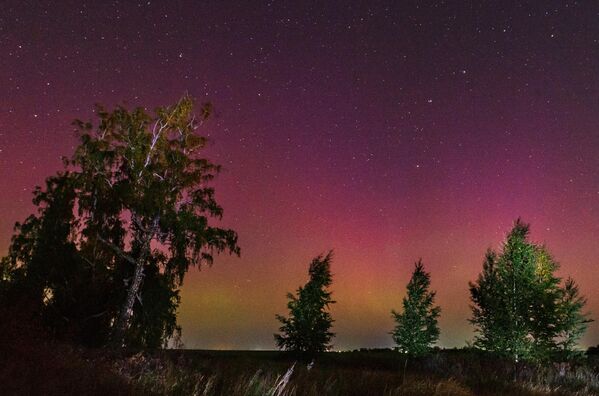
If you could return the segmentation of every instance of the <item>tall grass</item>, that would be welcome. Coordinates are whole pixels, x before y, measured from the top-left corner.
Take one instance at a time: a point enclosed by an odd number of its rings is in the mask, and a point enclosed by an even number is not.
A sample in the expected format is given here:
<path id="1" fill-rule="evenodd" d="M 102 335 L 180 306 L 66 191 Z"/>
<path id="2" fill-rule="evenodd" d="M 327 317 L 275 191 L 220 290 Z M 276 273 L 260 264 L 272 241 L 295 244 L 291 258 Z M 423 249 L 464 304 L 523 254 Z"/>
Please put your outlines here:
<path id="1" fill-rule="evenodd" d="M 543 365 L 517 364 L 489 356 L 474 350 L 452 350 L 438 351 L 426 358 L 410 360 L 404 381 L 402 356 L 392 351 L 362 351 L 339 353 L 324 353 L 309 362 L 292 355 L 277 352 L 207 351 L 168 350 L 137 352 L 109 352 L 105 350 L 83 350 L 51 340 L 28 318 L 17 310 L 0 321 L 0 395 L 148 395 L 255 396 L 390 395 L 458 395 L 599 395 L 599 360 L 594 356 L 575 362 Z"/>
<path id="2" fill-rule="evenodd" d="M 402 381 L 402 357 L 394 352 L 378 353 L 360 352 L 322 355 L 313 363 L 297 361 L 292 356 L 274 353 L 236 352 L 229 353 L 185 351 L 162 351 L 155 354 L 136 354 L 115 363 L 115 370 L 146 393 L 177 395 L 252 395 L 284 396 L 301 395 L 463 395 L 599 395 L 598 370 L 589 362 L 582 364 L 537 366 L 521 364 L 515 367 L 511 362 L 498 360 L 473 351 L 441 352 L 423 359 L 417 359 L 409 365 L 405 381 Z"/>

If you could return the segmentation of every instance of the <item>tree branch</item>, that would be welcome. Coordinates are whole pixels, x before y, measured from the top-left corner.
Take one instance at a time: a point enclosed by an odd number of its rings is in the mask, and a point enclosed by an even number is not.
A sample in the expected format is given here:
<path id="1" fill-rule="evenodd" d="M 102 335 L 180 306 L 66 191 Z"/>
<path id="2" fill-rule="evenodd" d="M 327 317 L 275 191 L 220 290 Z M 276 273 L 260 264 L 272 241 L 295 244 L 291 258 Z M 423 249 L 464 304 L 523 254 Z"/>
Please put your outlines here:
<path id="1" fill-rule="evenodd" d="M 114 251 L 121 257 L 131 263 L 135 265 L 136 265 L 136 262 L 134 258 L 127 254 L 121 249 L 117 246 L 111 242 L 106 240 L 100 236 L 96 237 L 102 242 L 112 249 Z"/>

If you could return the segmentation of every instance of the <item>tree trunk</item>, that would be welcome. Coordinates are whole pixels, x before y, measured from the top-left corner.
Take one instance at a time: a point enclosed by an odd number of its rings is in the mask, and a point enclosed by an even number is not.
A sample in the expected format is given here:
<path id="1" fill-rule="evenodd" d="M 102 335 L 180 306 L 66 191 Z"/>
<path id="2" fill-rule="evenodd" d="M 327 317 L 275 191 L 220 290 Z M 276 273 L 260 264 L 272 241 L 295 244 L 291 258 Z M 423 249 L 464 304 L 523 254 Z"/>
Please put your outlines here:
<path id="1" fill-rule="evenodd" d="M 402 386 L 405 382 L 406 372 L 408 362 L 408 358 L 409 358 L 408 354 L 406 354 L 404 363 L 402 379 Z"/>
<path id="2" fill-rule="evenodd" d="M 149 255 L 151 246 L 150 245 L 152 239 L 155 233 L 158 223 L 158 217 L 156 217 L 152 225 L 152 227 L 146 234 L 141 252 L 135 263 L 135 270 L 132 283 L 127 292 L 127 296 L 114 328 L 113 334 L 111 342 L 112 346 L 116 348 L 121 348 L 125 346 L 125 341 L 126 333 L 129 328 L 135 302 L 140 290 L 144 274 L 143 269 Z"/>

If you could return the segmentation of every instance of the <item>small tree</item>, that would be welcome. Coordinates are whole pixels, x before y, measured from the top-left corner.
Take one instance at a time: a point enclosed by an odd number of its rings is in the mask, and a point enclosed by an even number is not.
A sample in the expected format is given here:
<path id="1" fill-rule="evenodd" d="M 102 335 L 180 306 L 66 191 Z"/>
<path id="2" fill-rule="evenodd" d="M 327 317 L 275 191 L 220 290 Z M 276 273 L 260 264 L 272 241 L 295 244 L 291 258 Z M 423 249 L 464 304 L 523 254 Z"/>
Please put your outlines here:
<path id="1" fill-rule="evenodd" d="M 290 312 L 289 317 L 275 316 L 282 324 L 280 330 L 281 334 L 274 335 L 277 346 L 281 349 L 311 354 L 325 351 L 330 348 L 330 342 L 334 335 L 330 330 L 333 320 L 328 310 L 331 304 L 336 303 L 331 298 L 331 293 L 328 289 L 332 282 L 332 276 L 330 270 L 330 265 L 332 258 L 332 250 L 326 256 L 320 255 L 311 262 L 309 269 L 310 280 L 297 290 L 297 297 L 289 292 L 287 296 L 289 300 L 287 305 Z"/>
<path id="2" fill-rule="evenodd" d="M 392 333 L 393 340 L 397 345 L 398 350 L 403 353 L 414 356 L 424 355 L 429 352 L 432 346 L 437 340 L 440 334 L 437 322 L 440 312 L 440 307 L 434 305 L 435 292 L 429 290 L 430 284 L 430 274 L 425 271 L 422 261 L 420 259 L 415 265 L 411 278 L 407 286 L 407 293 L 403 300 L 403 312 L 399 313 L 393 310 L 392 314 L 396 322 L 396 326 Z"/>

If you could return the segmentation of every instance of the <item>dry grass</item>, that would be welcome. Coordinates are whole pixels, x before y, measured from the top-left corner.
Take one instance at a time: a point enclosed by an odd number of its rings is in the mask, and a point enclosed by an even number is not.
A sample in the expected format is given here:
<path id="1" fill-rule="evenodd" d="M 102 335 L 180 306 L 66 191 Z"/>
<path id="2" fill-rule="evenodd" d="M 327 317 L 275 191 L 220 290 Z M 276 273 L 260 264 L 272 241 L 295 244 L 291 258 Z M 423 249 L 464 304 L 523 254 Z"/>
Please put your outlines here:
<path id="1" fill-rule="evenodd" d="M 271 396 L 310 395 L 460 395 L 594 395 L 599 394 L 598 370 L 590 361 L 583 364 L 539 367 L 521 364 L 517 366 L 470 351 L 446 351 L 411 363 L 405 379 L 401 370 L 403 359 L 394 352 L 363 352 L 322 354 L 312 366 L 289 355 L 273 352 L 160 351 L 153 354 L 140 353 L 118 359 L 114 364 L 114 370 L 147 393 L 178 395 L 267 395 Z"/>
<path id="2" fill-rule="evenodd" d="M 110 352 L 103 350 L 83 350 L 52 341 L 34 325 L 34 319 L 21 317 L 15 310 L 0 323 L 0 395 L 170 395 L 285 396 L 360 395 L 453 395 L 458 396 L 481 395 L 599 395 L 599 359 L 593 357 L 574 363 L 539 366 L 523 364 L 516 365 L 470 350 L 453 350 L 439 351 L 428 357 L 410 361 L 404 378 L 402 356 L 392 351 L 365 351 L 321 354 L 311 363 L 291 355 L 277 352 L 209 351 L 172 350 L 148 352 Z"/>

